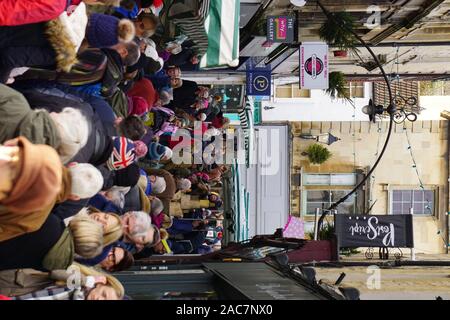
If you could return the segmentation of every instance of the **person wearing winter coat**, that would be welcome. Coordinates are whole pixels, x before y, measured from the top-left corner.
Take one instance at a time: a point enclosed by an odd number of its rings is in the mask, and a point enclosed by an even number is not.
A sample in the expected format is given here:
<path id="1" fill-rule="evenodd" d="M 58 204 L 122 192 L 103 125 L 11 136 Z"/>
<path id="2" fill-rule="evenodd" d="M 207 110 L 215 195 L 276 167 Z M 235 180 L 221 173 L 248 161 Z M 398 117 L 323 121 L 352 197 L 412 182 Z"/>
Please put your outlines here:
<path id="1" fill-rule="evenodd" d="M 159 24 L 159 20 L 158 17 L 153 14 L 149 13 L 141 13 L 134 19 L 133 20 L 133 24 L 134 22 L 136 32 L 136 36 L 142 38 L 148 38 L 152 36 L 156 31 L 157 28 Z"/>
<path id="2" fill-rule="evenodd" d="M 120 170 L 110 171 L 108 169 L 109 173 L 106 180 L 105 178 L 104 184 L 102 190 L 110 190 L 113 186 L 118 187 L 131 187 L 135 186 L 138 182 L 140 176 L 139 171 L 139 166 L 135 163 L 134 163 Z"/>
<path id="3" fill-rule="evenodd" d="M 0 3 L 0 26 L 14 26 L 48 21 L 56 18 L 61 15 L 64 11 L 68 10 L 72 11 L 82 2 L 89 5 L 106 5 L 104 6 L 117 5 L 121 0 L 72 0 L 69 2 L 66 0 L 2 0 Z"/>
<path id="4" fill-rule="evenodd" d="M 167 171 L 163 169 L 147 169 L 146 172 L 149 176 L 150 177 L 154 176 L 155 177 L 161 177 L 164 179 L 165 183 L 165 187 L 164 191 L 160 192 L 153 192 L 152 194 L 162 200 L 165 199 L 172 199 L 175 194 L 176 190 L 176 185 L 175 180 L 172 174 L 171 174 Z"/>
<path id="5" fill-rule="evenodd" d="M 101 224 L 88 217 L 81 217 L 72 219 L 66 228 L 64 221 L 54 215 L 48 215 L 41 227 L 36 231 L 23 234 L 7 240 L 0 242 L 0 270 L 4 270 L 22 268 L 31 268 L 39 270 L 48 271 L 58 269 L 65 269 L 71 265 L 74 259 L 75 254 L 85 258 L 92 258 L 98 255 L 102 251 L 103 245 L 103 229 Z"/>
<path id="6" fill-rule="evenodd" d="M 143 116 L 148 112 L 150 108 L 147 102 L 143 97 L 137 96 L 128 96 L 128 115 L 132 115 Z"/>
<path id="7" fill-rule="evenodd" d="M 145 247 L 151 247 L 160 241 L 160 236 L 159 229 L 151 223 L 151 218 L 148 213 L 140 211 L 133 211 L 125 213 L 122 217 L 123 237 L 119 242 L 121 246 L 133 254 L 140 251 Z"/>
<path id="8" fill-rule="evenodd" d="M 159 95 L 157 91 L 155 89 L 151 81 L 145 78 L 142 79 L 137 81 L 136 81 L 129 91 L 125 94 L 130 97 L 137 96 L 144 98 L 150 108 L 151 108 L 156 105 L 159 99 Z"/>
<path id="9" fill-rule="evenodd" d="M 151 210 L 151 204 L 149 199 L 146 195 L 143 189 L 136 185 L 130 189 L 130 191 L 125 194 L 124 205 L 123 212 L 133 211 L 141 211 L 149 214 Z"/>
<path id="10" fill-rule="evenodd" d="M 165 88 L 171 88 L 169 87 L 177 88 L 181 87 L 183 81 L 179 81 L 172 83 L 171 80 L 180 79 L 181 75 L 181 70 L 177 66 L 173 66 L 165 70 L 161 70 L 156 73 L 152 75 L 145 76 L 150 80 L 158 92 Z"/>
<path id="11" fill-rule="evenodd" d="M 72 157 L 72 161 L 90 163 L 96 166 L 100 165 L 106 162 L 113 149 L 110 133 L 116 132 L 114 127 L 108 129 L 102 119 L 105 112 L 99 109 L 111 109 L 104 100 L 78 92 L 75 88 L 63 85 L 41 85 L 37 84 L 27 88 L 18 88 L 25 97 L 33 109 L 43 109 L 47 111 L 51 114 L 61 112 L 66 106 L 70 106 L 82 114 L 84 118 L 89 119 L 88 126 L 88 136 L 85 145 Z M 69 119 L 73 121 L 76 119 Z"/>
<path id="12" fill-rule="evenodd" d="M 164 123 L 169 122 L 173 117 L 174 119 L 174 112 L 171 110 L 167 108 L 161 107 L 155 107 L 148 113 L 147 118 L 148 116 L 148 121 L 146 121 L 146 124 L 150 126 L 155 135 L 158 136 L 165 132 L 160 132 L 164 124 Z"/>
<path id="13" fill-rule="evenodd" d="M 164 68 L 166 69 L 172 66 L 178 66 L 181 71 L 196 71 L 199 69 L 200 61 L 198 56 L 192 48 L 194 44 L 192 41 L 186 41 L 182 43 L 182 51 L 177 54 L 171 54 L 167 61 L 165 61 Z"/>
<path id="14" fill-rule="evenodd" d="M 0 81 L 5 83 L 14 68 L 23 67 L 43 66 L 51 68 L 56 64 L 56 69 L 69 72 L 76 61 L 77 53 L 86 37 L 84 47 L 104 48 L 113 46 L 121 42 L 130 42 L 134 37 L 134 26 L 130 20 L 120 20 L 111 16 L 100 14 L 93 14 L 88 18 L 85 4 L 81 3 L 72 13 L 63 12 L 58 18 L 45 22 L 16 26 L 8 26 L 0 27 L 0 77 Z"/>
<path id="15" fill-rule="evenodd" d="M 111 275 L 83 265 L 74 262 L 67 270 L 63 269 L 55 270 L 48 272 L 43 272 L 32 269 L 15 269 L 0 271 L 0 294 L 10 297 L 13 300 L 121 300 L 124 296 L 124 289 L 122 285 L 116 278 Z M 68 287 L 68 283 L 74 283 L 77 285 Z"/>
<path id="16" fill-rule="evenodd" d="M 106 98 L 115 111 L 117 109 L 114 105 L 119 97 L 115 95 L 120 95 L 121 91 L 118 87 L 124 79 L 124 68 L 137 62 L 140 56 L 140 53 L 138 45 L 132 41 L 127 43 L 119 43 L 111 47 L 102 49 L 102 52 L 107 56 L 107 65 L 102 78 L 100 81 L 82 86 L 79 90 L 88 90 L 92 94 Z M 124 103 L 126 103 L 125 99 Z"/>
<path id="17" fill-rule="evenodd" d="M 164 238 L 153 247 L 151 248 L 145 248 L 140 252 L 134 255 L 135 260 L 143 259 L 147 258 L 153 255 L 174 254 L 202 254 L 209 249 L 204 244 L 206 237 L 206 232 L 202 231 L 196 231 L 194 232 L 189 232 L 184 235 L 183 239 L 174 239 L 170 238 L 164 239 Z"/>
<path id="18" fill-rule="evenodd" d="M 137 115 L 131 115 L 124 118 L 118 118 L 116 121 L 116 126 L 119 132 L 119 134 L 125 136 L 125 137 L 134 141 L 138 140 L 142 140 L 144 136 L 148 133 L 149 135 L 153 136 L 145 126 L 143 121 Z M 149 139 L 151 140 L 151 136 Z"/>
<path id="19" fill-rule="evenodd" d="M 108 246 L 119 240 L 123 236 L 122 223 L 121 219 L 118 214 L 110 213 L 105 213 L 95 208 L 91 207 L 86 207 L 81 210 L 73 217 L 64 220 L 64 222 L 67 226 L 74 219 L 82 218 L 86 217 L 91 219 L 101 224 L 103 231 L 103 245 Z"/>
<path id="20" fill-rule="evenodd" d="M 32 110 L 23 95 L 13 89 L 1 84 L 0 85 L 0 143 L 19 136 L 20 135 L 25 137 L 34 143 L 42 144 L 46 144 L 54 148 L 59 154 L 63 163 L 66 163 L 74 157 L 87 143 L 89 132 L 89 125 L 87 120 L 78 110 L 68 107 L 63 109 L 58 113 L 41 110 Z"/>
<path id="21" fill-rule="evenodd" d="M 47 146 L 39 145 L 33 145 L 24 138 L 8 141 L 6 146 L 1 147 L 2 152 L 11 152 L 11 150 L 21 151 L 16 161 L 21 165 L 21 170 L 12 174 L 9 182 L 6 175 L 3 183 L 10 185 L 10 189 L 4 191 L 5 195 L 0 200 L 0 241 L 5 241 L 24 234 L 38 230 L 50 214 L 55 203 L 61 203 L 67 200 L 78 200 L 82 198 L 90 198 L 98 192 L 103 184 L 103 179 L 99 171 L 89 164 L 70 163 L 68 168 L 63 167 L 60 161 L 55 155 L 54 150 Z M 7 167 L 1 170 L 8 174 Z M 47 195 L 53 196 L 50 200 Z M 41 151 L 46 153 L 37 154 Z M 55 189 L 57 193 L 52 192 Z"/>
<path id="22" fill-rule="evenodd" d="M 63 169 L 58 155 L 55 150 L 48 146 L 44 145 L 33 145 L 25 137 L 21 137 L 12 141 L 8 141 L 6 145 L 0 145 L 0 157 L 2 160 L 0 166 L 0 241 L 13 237 L 27 229 L 22 226 L 35 223 L 35 216 L 29 213 L 50 210 L 55 200 L 60 194 L 62 189 Z M 42 154 L 47 155 L 42 158 Z"/>
<path id="23" fill-rule="evenodd" d="M 182 86 L 173 90 L 173 100 L 169 104 L 169 106 L 173 111 L 175 108 L 184 109 L 188 108 L 197 102 L 197 94 L 198 86 L 196 82 L 188 80 L 183 80 Z"/>
<path id="24" fill-rule="evenodd" d="M 97 257 L 93 259 L 75 259 L 79 263 L 88 266 L 99 266 L 104 270 L 108 272 L 118 272 L 126 270 L 130 268 L 134 263 L 134 259 L 132 254 L 121 246 L 117 243 L 105 247 L 102 253 Z"/>

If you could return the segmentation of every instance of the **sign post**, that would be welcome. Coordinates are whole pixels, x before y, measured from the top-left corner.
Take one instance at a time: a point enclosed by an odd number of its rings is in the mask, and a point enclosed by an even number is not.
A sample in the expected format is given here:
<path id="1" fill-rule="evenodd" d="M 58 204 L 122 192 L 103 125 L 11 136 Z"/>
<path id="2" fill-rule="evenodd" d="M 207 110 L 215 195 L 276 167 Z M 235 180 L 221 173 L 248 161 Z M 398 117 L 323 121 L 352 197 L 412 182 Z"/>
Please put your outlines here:
<path id="1" fill-rule="evenodd" d="M 326 43 L 316 42 L 312 42 L 308 43 L 303 43 L 300 47 L 300 89 L 321 89 L 325 90 L 329 88 L 329 69 L 328 46 Z"/>
<path id="2" fill-rule="evenodd" d="M 320 215 L 320 208 L 316 208 L 315 212 L 314 225 L 314 240 L 317 241 L 318 239 L 318 218 Z"/>
<path id="3" fill-rule="evenodd" d="M 413 245 L 410 250 L 411 250 L 411 259 L 412 261 L 416 261 L 415 250 Z M 414 213 L 414 209 L 412 206 L 410 209 L 410 214 L 412 218 Z"/>

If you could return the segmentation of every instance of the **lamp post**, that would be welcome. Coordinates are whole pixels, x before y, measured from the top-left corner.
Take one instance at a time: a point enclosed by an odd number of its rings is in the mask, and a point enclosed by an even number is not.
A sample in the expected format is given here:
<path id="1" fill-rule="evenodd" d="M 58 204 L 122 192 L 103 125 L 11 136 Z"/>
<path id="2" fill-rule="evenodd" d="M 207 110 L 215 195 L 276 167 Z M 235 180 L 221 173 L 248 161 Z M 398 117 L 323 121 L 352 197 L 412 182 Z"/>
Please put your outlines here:
<path id="1" fill-rule="evenodd" d="M 341 139 L 335 136 L 330 133 L 325 133 L 327 134 L 311 135 L 300 135 L 301 138 L 304 139 L 316 140 L 319 143 L 330 145 L 335 142 L 340 141 Z"/>
<path id="2" fill-rule="evenodd" d="M 369 116 L 369 120 L 374 123 L 376 122 L 376 116 L 382 116 L 385 112 L 389 115 L 394 115 L 396 112 L 396 107 L 392 104 L 390 104 L 386 109 L 384 106 L 380 105 L 375 105 L 372 99 L 369 99 L 369 104 L 365 106 L 362 108 L 362 112 Z"/>

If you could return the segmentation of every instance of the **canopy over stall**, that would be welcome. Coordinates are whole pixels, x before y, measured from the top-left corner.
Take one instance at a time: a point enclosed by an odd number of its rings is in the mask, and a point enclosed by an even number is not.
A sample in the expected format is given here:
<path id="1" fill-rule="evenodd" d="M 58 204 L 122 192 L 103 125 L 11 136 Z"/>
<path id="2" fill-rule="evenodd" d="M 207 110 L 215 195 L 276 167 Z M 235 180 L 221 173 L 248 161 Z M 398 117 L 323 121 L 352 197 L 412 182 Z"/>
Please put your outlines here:
<path id="1" fill-rule="evenodd" d="M 200 67 L 204 68 L 233 67 L 237 67 L 239 63 L 239 28 L 240 0 L 215 0 L 211 2 L 209 13 L 205 22 L 205 27 L 208 37 L 208 48 L 206 53 L 202 58 Z"/>
<path id="2" fill-rule="evenodd" d="M 193 48 L 197 54 L 201 56 L 200 68 L 205 69 L 224 68 L 229 66 L 234 67 L 238 66 L 239 62 L 239 26 L 240 4 L 240 0 L 174 0 L 168 7 L 167 18 L 166 22 L 171 23 L 176 26 L 176 30 L 172 30 L 169 37 L 173 37 L 178 33 L 185 35 L 190 40 L 194 42 Z"/>

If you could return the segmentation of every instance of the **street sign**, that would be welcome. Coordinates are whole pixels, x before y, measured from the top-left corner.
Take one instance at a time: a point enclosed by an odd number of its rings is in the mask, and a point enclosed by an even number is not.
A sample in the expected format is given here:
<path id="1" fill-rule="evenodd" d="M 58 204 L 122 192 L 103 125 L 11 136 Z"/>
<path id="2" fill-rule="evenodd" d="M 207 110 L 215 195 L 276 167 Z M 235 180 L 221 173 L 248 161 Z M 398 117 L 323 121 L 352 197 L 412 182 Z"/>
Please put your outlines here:
<path id="1" fill-rule="evenodd" d="M 328 45 L 325 43 L 316 43 L 313 42 L 309 43 L 303 43 L 300 47 L 300 85 L 301 89 L 322 89 L 324 90 L 329 88 L 328 49 Z"/>
<path id="2" fill-rule="evenodd" d="M 351 248 L 364 247 L 399 247 L 410 248 L 414 247 L 413 242 L 413 224 L 412 215 L 357 215 L 335 214 L 335 230 L 339 247 L 347 247 Z"/>
<path id="3" fill-rule="evenodd" d="M 267 19 L 267 41 L 273 42 L 290 43 L 294 43 L 295 25 L 296 18 L 292 16 L 268 16 Z"/>
<path id="4" fill-rule="evenodd" d="M 271 71 L 261 71 L 249 70 L 246 75 L 246 92 L 248 96 L 271 96 Z"/>

